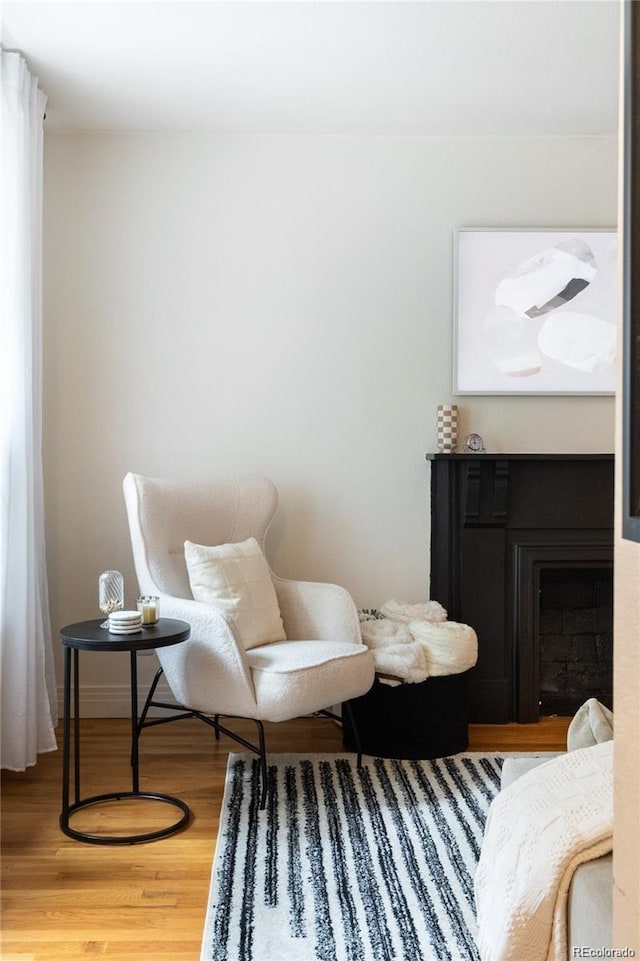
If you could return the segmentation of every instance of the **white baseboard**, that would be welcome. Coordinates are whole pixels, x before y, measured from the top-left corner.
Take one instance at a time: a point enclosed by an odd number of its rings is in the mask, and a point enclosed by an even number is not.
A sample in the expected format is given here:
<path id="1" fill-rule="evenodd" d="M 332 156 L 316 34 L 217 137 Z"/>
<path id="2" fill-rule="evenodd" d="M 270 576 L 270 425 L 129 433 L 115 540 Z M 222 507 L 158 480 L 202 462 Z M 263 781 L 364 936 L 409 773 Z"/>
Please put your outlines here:
<path id="1" fill-rule="evenodd" d="M 129 683 L 120 685 L 82 685 L 80 692 L 80 716 L 88 718 L 114 718 L 131 716 L 131 700 Z M 154 699 L 173 703 L 174 699 L 166 682 L 161 679 L 155 692 Z M 149 682 L 138 684 L 138 707 L 140 712 L 145 702 L 149 688 Z M 63 716 L 64 694 L 63 687 L 59 686 L 57 691 L 59 717 Z M 160 708 L 149 712 L 149 716 L 161 716 L 164 712 Z"/>
<path id="2" fill-rule="evenodd" d="M 82 685 L 80 692 L 80 716 L 87 718 L 108 718 L 131 717 L 130 687 L 127 683 L 120 685 Z M 161 679 L 155 692 L 154 699 L 170 703 L 175 701 L 166 681 Z M 138 708 L 141 712 L 149 690 L 149 683 L 145 682 L 138 685 Z M 63 716 L 64 693 L 62 685 L 57 688 L 59 718 Z M 163 709 L 154 709 L 149 712 L 149 717 L 160 716 L 166 713 Z M 342 704 L 332 706 L 330 710 L 341 718 Z"/>

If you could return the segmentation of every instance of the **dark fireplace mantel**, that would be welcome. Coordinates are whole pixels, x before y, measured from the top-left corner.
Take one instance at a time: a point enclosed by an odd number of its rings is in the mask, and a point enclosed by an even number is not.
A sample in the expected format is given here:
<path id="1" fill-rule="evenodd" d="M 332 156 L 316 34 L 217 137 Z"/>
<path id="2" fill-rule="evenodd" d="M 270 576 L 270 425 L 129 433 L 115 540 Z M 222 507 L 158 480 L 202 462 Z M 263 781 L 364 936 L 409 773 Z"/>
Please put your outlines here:
<path id="1" fill-rule="evenodd" d="M 472 625 L 479 636 L 479 658 L 470 678 L 470 719 L 475 722 L 498 723 L 514 720 L 525 722 L 538 720 L 538 597 L 542 570 L 613 566 L 614 454 L 426 454 L 431 464 L 431 597 L 444 605 L 451 620 Z"/>

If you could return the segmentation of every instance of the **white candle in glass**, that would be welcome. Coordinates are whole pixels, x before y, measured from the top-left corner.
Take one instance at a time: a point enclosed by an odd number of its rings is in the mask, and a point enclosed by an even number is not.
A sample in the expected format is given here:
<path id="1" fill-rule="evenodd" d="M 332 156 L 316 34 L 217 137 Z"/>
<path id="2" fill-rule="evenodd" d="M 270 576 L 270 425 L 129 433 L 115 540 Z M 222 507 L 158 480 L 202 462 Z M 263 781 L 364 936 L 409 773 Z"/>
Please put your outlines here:
<path id="1" fill-rule="evenodd" d="M 145 596 L 138 599 L 138 610 L 141 612 L 143 625 L 153 625 L 159 620 L 159 598 L 155 596 Z"/>

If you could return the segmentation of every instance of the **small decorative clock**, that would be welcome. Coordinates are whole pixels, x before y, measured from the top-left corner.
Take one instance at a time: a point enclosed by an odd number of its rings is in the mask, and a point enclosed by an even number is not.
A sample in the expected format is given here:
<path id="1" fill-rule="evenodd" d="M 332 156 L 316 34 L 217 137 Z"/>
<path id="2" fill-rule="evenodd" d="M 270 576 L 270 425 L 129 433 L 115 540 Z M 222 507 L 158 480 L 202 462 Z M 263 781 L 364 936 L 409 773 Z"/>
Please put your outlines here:
<path id="1" fill-rule="evenodd" d="M 471 433 L 464 439 L 463 450 L 466 453 L 481 453 L 486 452 L 486 450 L 482 436 L 477 433 Z"/>

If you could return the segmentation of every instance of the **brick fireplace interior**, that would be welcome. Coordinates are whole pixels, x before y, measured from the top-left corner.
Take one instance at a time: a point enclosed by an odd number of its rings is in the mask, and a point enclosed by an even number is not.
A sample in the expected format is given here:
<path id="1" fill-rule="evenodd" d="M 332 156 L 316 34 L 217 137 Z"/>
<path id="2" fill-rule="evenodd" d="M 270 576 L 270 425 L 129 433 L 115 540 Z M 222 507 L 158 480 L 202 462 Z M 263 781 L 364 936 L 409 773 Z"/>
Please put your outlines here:
<path id="1" fill-rule="evenodd" d="M 585 569 L 548 569 L 541 572 L 540 583 L 539 644 L 539 672 L 540 716 L 572 715 L 587 698 L 594 697 L 612 709 L 613 659 L 613 573 L 611 569 Z"/>

